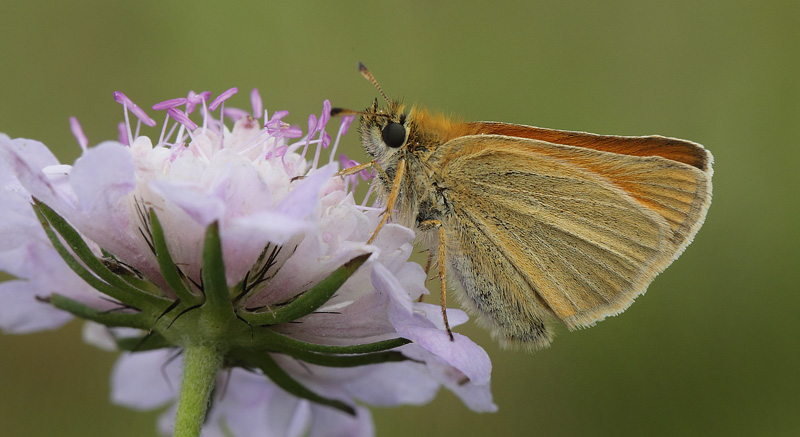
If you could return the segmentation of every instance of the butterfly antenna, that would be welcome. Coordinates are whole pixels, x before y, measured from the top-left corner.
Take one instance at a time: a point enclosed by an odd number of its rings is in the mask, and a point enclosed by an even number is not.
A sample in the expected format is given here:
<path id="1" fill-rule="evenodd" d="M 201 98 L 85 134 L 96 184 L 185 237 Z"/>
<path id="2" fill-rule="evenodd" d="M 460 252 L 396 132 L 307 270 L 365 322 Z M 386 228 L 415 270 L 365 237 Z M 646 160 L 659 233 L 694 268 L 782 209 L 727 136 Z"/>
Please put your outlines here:
<path id="1" fill-rule="evenodd" d="M 386 101 L 387 103 L 391 103 L 390 101 L 372 74 L 368 69 L 363 63 L 359 62 L 359 71 L 363 77 L 364 77 L 374 85 Z"/>
<path id="2" fill-rule="evenodd" d="M 366 111 L 359 111 L 336 107 L 331 109 L 330 115 L 334 117 L 338 116 L 359 115 L 363 115 L 379 117 L 384 117 L 391 118 L 390 114 L 382 113 L 374 113 Z"/>

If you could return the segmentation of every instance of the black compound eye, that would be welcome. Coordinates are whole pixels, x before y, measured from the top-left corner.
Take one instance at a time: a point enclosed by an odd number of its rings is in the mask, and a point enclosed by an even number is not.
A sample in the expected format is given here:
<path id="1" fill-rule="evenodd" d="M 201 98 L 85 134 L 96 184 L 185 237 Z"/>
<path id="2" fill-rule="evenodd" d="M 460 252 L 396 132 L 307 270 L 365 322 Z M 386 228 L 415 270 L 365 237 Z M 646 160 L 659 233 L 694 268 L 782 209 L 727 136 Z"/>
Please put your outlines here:
<path id="1" fill-rule="evenodd" d="M 390 122 L 383 128 L 382 133 L 382 138 L 384 142 L 388 147 L 395 148 L 401 147 L 405 141 L 406 134 L 406 130 L 404 126 L 400 123 Z"/>

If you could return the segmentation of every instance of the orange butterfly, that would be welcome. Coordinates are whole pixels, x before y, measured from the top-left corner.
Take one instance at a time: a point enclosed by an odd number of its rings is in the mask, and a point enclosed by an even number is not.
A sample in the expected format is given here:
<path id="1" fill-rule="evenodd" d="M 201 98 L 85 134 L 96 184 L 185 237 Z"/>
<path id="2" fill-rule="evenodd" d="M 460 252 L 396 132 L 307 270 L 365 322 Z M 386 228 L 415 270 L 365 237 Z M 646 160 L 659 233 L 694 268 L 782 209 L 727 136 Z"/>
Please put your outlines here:
<path id="1" fill-rule="evenodd" d="M 571 330 L 586 327 L 625 310 L 667 266 L 683 252 L 702 225 L 711 201 L 712 155 L 698 143 L 659 136 L 624 137 L 555 130 L 496 122 L 460 122 L 388 99 L 366 67 L 360 64 L 360 72 L 377 87 L 389 106 L 379 110 L 377 99 L 365 112 L 334 109 L 331 114 L 361 114 L 361 140 L 374 161 L 340 172 L 349 175 L 369 167 L 377 169 L 376 186 L 386 198 L 386 211 L 370 242 L 390 216 L 398 223 L 417 229 L 438 259 L 444 309 L 446 273 L 450 273 L 467 297 L 463 302 L 485 322 L 503 345 L 522 345 L 533 349 L 549 346 L 553 335 L 548 322 L 557 318 Z"/>

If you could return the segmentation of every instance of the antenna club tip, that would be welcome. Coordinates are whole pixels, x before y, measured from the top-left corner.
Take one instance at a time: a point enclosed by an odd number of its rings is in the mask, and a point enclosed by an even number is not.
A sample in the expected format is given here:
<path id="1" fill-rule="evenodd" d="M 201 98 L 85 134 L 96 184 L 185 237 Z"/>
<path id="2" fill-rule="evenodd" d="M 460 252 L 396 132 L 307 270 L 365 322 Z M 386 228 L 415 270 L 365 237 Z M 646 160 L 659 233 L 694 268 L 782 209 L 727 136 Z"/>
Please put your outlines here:
<path id="1" fill-rule="evenodd" d="M 337 116 L 346 111 L 345 109 L 336 107 L 334 108 L 332 108 L 330 112 L 330 116 L 334 117 Z"/>
<path id="2" fill-rule="evenodd" d="M 363 72 L 368 71 L 367 67 L 361 62 L 358 63 L 358 68 L 360 72 Z"/>

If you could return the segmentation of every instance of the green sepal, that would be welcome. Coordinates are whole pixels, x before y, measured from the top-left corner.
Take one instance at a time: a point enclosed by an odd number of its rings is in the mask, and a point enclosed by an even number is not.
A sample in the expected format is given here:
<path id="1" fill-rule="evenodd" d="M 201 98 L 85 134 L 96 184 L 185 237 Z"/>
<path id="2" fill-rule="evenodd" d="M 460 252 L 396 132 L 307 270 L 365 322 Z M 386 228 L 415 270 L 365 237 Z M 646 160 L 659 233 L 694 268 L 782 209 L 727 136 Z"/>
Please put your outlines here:
<path id="1" fill-rule="evenodd" d="M 261 369 L 264 374 L 277 385 L 286 391 L 298 397 L 323 405 L 330 406 L 353 416 L 356 415 L 355 409 L 351 406 L 341 401 L 323 397 L 313 392 L 292 378 L 287 372 L 282 369 L 269 353 L 262 353 L 257 356 L 252 358 L 251 364 Z"/>
<path id="2" fill-rule="evenodd" d="M 344 346 L 340 345 L 325 345 L 306 342 L 292 338 L 276 332 L 270 329 L 259 329 L 254 332 L 252 340 L 252 344 L 263 346 L 276 351 L 283 352 L 293 355 L 292 352 L 297 350 L 317 353 L 343 355 L 354 354 L 363 354 L 387 351 L 406 344 L 411 343 L 411 341 L 403 338 L 397 338 L 370 343 Z"/>
<path id="3" fill-rule="evenodd" d="M 239 316 L 244 320 L 253 325 L 273 325 L 295 320 L 310 314 L 330 300 L 330 299 L 344 283 L 372 254 L 368 253 L 356 257 L 347 262 L 342 266 L 335 270 L 327 277 L 313 287 L 289 302 L 277 308 L 272 308 L 264 312 L 239 311 Z"/>
<path id="4" fill-rule="evenodd" d="M 163 307 L 167 300 L 138 289 L 109 270 L 94 254 L 77 231 L 53 210 L 43 203 L 34 198 L 34 209 L 41 224 L 54 247 L 71 269 L 90 285 L 105 294 L 124 303 L 144 309 L 154 309 Z M 70 247 L 72 254 L 62 243 L 54 232 L 58 232 Z M 79 263 L 72 253 L 83 262 L 83 265 Z"/>
<path id="5" fill-rule="evenodd" d="M 396 351 L 382 352 L 353 355 L 335 355 L 323 354 L 296 350 L 287 354 L 306 363 L 330 367 L 353 367 L 390 362 L 397 362 L 411 360 L 411 359 Z"/>
<path id="6" fill-rule="evenodd" d="M 97 277 L 90 271 L 85 268 L 78 260 L 74 258 L 70 252 L 62 243 L 39 208 L 34 207 L 34 210 L 43 228 L 55 249 L 70 268 L 80 277 L 91 286 L 102 293 L 113 298 L 119 299 L 126 294 L 125 291 L 117 288 L 108 284 Z"/>
<path id="7" fill-rule="evenodd" d="M 227 320 L 234 317 L 234 312 L 229 289 L 227 283 L 226 275 L 219 232 L 219 223 L 215 222 L 207 227 L 202 256 L 202 270 L 201 274 L 203 290 L 205 297 L 204 307 L 211 309 L 209 316 L 219 320 Z"/>
<path id="8" fill-rule="evenodd" d="M 80 318 L 93 321 L 109 327 L 128 327 L 140 329 L 149 329 L 153 322 L 149 317 L 140 312 L 132 313 L 126 313 L 114 311 L 101 311 L 90 307 L 60 294 L 54 294 L 45 299 L 47 302 L 58 308 L 68 312 Z"/>
<path id="9" fill-rule="evenodd" d="M 194 294 L 187 288 L 185 283 L 180 274 L 178 269 L 169 252 L 163 229 L 154 210 L 149 209 L 150 228 L 156 257 L 162 276 L 167 284 L 179 300 L 191 306 L 200 302 L 202 298 Z"/>
<path id="10" fill-rule="evenodd" d="M 134 276 L 128 275 L 124 275 L 119 277 L 133 286 L 150 294 L 161 297 L 167 299 L 167 297 L 163 290 L 153 283 L 144 279 Z"/>

